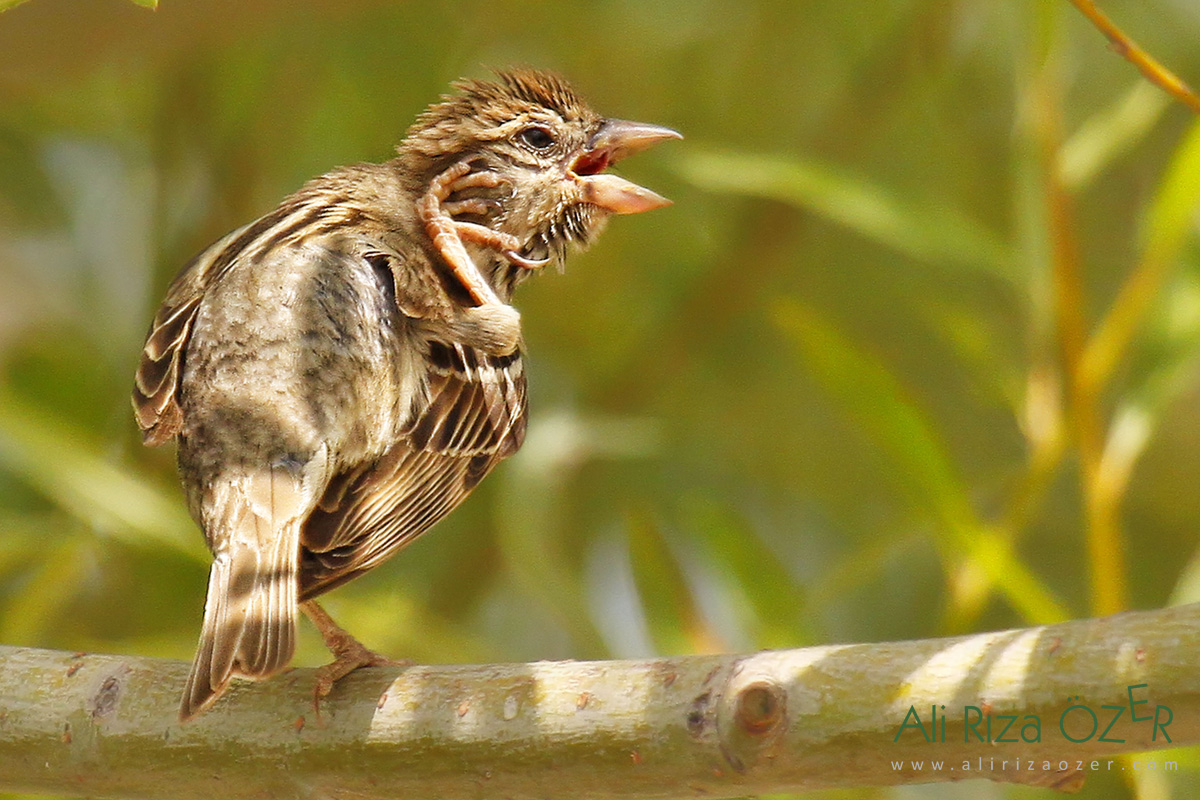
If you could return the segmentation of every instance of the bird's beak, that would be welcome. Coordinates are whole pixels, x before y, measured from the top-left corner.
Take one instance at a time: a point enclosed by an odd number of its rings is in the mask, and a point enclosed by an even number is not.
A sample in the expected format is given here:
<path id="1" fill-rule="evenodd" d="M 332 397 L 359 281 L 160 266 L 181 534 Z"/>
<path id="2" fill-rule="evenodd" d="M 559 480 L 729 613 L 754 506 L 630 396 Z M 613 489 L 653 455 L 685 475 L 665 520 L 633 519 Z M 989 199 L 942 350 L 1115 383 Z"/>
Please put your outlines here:
<path id="1" fill-rule="evenodd" d="M 671 201 L 645 188 L 613 174 L 601 174 L 609 165 L 667 139 L 683 139 L 682 135 L 667 127 L 616 119 L 607 119 L 588 142 L 585 149 L 572 163 L 570 173 L 581 187 L 584 201 L 613 213 L 622 214 L 638 213 L 670 205 Z"/>

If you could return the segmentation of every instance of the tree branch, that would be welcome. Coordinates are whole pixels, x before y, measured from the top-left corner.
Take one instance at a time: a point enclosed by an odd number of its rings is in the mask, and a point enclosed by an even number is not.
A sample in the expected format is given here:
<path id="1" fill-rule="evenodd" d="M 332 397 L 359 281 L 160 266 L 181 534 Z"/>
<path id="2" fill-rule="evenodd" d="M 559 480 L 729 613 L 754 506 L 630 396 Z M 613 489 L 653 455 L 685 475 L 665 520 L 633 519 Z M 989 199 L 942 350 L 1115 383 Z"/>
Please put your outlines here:
<path id="1" fill-rule="evenodd" d="M 1197 113 L 1200 113 L 1200 97 L 1184 82 L 1168 69 L 1157 61 L 1131 39 L 1102 12 L 1097 8 L 1092 0 L 1069 0 L 1073 5 L 1092 22 L 1095 27 L 1108 39 L 1113 50 L 1134 65 L 1146 79 Z"/>
<path id="2" fill-rule="evenodd" d="M 174 716 L 187 665 L 173 661 L 0 647 L 0 786 L 2 790 L 135 798 L 350 797 L 528 798 L 560 795 L 592 800 L 613 798 L 724 797 L 826 788 L 982 778 L 1066 789 L 1079 788 L 1089 771 L 1123 769 L 1115 754 L 1200 743 L 1200 604 L 1036 628 L 936 640 L 820 647 L 745 655 L 693 656 L 634 662 L 545 662 L 511 665 L 361 669 L 339 684 L 316 717 L 312 704 L 313 669 L 298 669 L 262 683 L 239 683 L 212 711 L 181 727 Z"/>

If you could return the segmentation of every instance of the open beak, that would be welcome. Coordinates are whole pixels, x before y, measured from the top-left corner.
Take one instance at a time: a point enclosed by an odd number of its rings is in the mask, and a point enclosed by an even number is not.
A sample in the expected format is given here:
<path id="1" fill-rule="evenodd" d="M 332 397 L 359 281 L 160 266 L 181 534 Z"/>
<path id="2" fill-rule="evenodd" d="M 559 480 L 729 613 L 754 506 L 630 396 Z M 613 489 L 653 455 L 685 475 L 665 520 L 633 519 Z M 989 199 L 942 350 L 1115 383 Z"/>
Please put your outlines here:
<path id="1" fill-rule="evenodd" d="M 638 213 L 670 205 L 671 201 L 649 190 L 616 175 L 602 173 L 609 165 L 667 139 L 683 139 L 682 135 L 667 127 L 616 119 L 607 119 L 588 142 L 586 149 L 572 162 L 570 173 L 581 186 L 584 201 L 613 213 L 622 214 Z"/>

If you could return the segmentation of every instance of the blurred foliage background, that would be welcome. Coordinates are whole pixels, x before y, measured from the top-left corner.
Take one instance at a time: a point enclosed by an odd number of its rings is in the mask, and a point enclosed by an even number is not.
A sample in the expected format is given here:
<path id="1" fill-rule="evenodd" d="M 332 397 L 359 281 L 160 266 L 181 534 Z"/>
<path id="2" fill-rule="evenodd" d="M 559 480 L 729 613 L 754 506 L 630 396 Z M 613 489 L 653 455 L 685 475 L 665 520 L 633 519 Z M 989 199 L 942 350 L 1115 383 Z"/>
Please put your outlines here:
<path id="1" fill-rule="evenodd" d="M 1200 254 L 1195 233 L 1200 190 L 1200 128 L 1188 111 L 1146 84 L 1064 0 L 759 0 L 384 3 L 364 0 L 167 0 L 155 11 L 117 0 L 33 0 L 0 15 L 0 640 L 6 644 L 190 658 L 201 616 L 208 560 L 183 504 L 170 449 L 142 449 L 126 398 L 146 326 L 172 275 L 209 241 L 265 212 L 307 178 L 344 162 L 386 159 L 416 113 L 457 77 L 486 75 L 486 66 L 527 63 L 562 71 L 602 113 L 672 125 L 688 137 L 621 165 L 627 174 L 676 200 L 674 208 L 614 222 L 595 248 L 519 295 L 530 352 L 532 424 L 527 445 L 448 520 L 389 564 L 327 597 L 331 613 L 378 650 L 427 662 L 622 657 L 937 636 L 1200 600 Z M 1195 85 L 1200 82 L 1200 6 L 1193 0 L 1111 0 L 1104 9 L 1141 44 Z M 1196 754 L 1180 751 L 1181 773 L 1092 774 L 1085 797 L 1187 797 L 1200 785 Z M 1032 791 L 975 784 L 835 794 L 848 797 L 1024 797 Z M 326 654 L 307 626 L 298 663 L 319 664 Z"/>

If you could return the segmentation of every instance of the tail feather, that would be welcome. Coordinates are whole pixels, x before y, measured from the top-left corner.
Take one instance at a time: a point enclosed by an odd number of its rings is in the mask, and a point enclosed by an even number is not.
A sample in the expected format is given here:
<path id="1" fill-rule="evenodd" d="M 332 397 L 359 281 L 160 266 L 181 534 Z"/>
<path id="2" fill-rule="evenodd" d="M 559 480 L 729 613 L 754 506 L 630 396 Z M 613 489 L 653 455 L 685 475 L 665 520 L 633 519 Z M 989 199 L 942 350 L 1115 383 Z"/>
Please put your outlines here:
<path id="1" fill-rule="evenodd" d="M 234 538 L 223 551 L 218 552 L 211 568 L 202 629 L 196 654 L 182 698 L 179 715 L 182 722 L 191 719 L 212 705 L 223 692 L 234 675 L 252 678 L 266 678 L 285 668 L 291 660 L 295 646 L 295 620 L 299 551 L 297 526 L 289 525 L 267 539 L 266 548 Z"/>
<path id="2" fill-rule="evenodd" d="M 297 537 L 280 536 L 275 541 L 266 565 L 267 570 L 259 575 L 259 590 L 251 595 L 239 652 L 239 661 L 247 674 L 263 677 L 279 672 L 290 662 L 295 648 L 295 612 L 297 601 L 299 554 Z"/>

